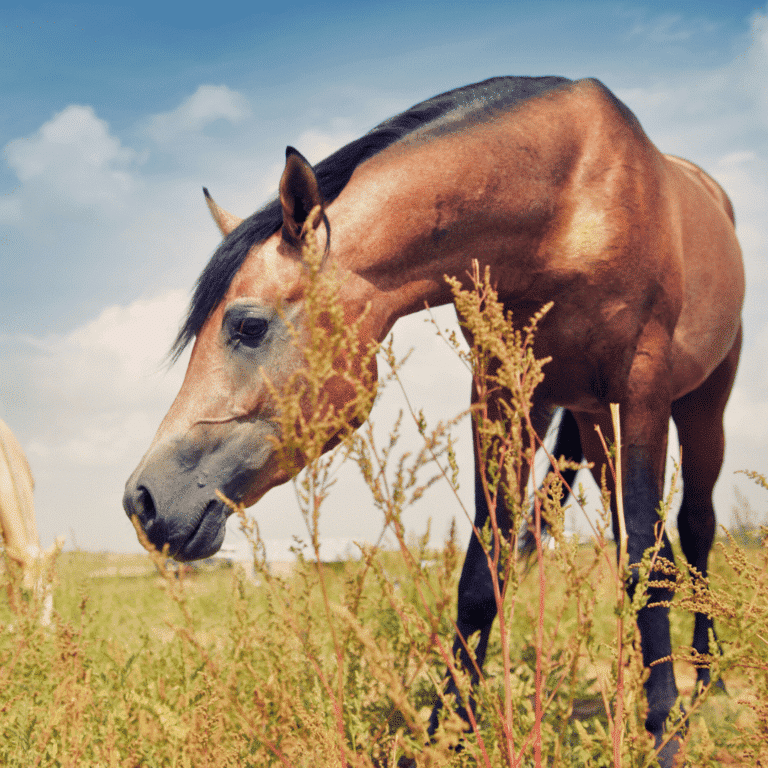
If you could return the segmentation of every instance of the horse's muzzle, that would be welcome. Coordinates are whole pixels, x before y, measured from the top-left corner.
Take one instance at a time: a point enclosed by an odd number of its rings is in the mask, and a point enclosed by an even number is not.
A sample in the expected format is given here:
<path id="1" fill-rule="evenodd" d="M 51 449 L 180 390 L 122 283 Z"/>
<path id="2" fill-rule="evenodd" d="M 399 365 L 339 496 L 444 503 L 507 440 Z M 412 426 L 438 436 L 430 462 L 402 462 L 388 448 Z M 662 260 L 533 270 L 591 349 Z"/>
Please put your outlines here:
<path id="1" fill-rule="evenodd" d="M 189 452 L 179 451 L 179 444 L 173 443 L 158 446 L 148 454 L 127 482 L 122 504 L 129 518 L 136 518 L 151 544 L 161 552 L 166 545 L 168 555 L 182 561 L 206 558 L 218 551 L 223 541 L 229 511 L 216 494 L 217 488 L 237 500 L 237 473 L 226 458 L 228 452 L 220 450 L 196 455 L 191 461 Z"/>
<path id="2" fill-rule="evenodd" d="M 258 480 L 266 481 L 264 492 L 275 483 L 270 481 L 275 475 L 272 442 L 266 438 L 275 431 L 270 423 L 253 422 L 202 429 L 179 438 L 159 441 L 144 458 L 127 482 L 122 505 L 130 519 L 135 517 L 152 545 L 161 551 L 167 543 L 169 555 L 183 561 L 210 557 L 221 547 L 230 510 L 221 500 L 216 491 L 235 502 L 253 503 L 258 496 Z"/>
<path id="3" fill-rule="evenodd" d="M 217 498 L 207 494 L 193 494 L 193 498 L 186 498 L 184 508 L 170 500 L 166 499 L 165 509 L 161 512 L 152 491 L 141 477 L 135 486 L 129 481 L 123 500 L 124 509 L 129 517 L 136 517 L 151 544 L 161 551 L 168 544 L 168 555 L 182 561 L 201 559 L 211 556 L 217 552 L 223 542 L 228 511 L 224 504 Z"/>

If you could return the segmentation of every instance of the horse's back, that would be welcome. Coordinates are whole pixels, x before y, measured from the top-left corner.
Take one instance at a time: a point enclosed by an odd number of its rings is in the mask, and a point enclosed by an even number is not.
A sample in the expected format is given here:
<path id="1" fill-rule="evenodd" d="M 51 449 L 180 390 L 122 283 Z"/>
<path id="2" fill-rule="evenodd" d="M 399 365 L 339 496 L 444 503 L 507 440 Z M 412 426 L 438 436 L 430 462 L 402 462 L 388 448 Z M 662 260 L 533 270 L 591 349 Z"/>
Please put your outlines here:
<path id="1" fill-rule="evenodd" d="M 668 179 L 669 219 L 675 231 L 683 269 L 683 303 L 673 339 L 673 387 L 677 398 L 698 387 L 730 352 L 741 326 L 741 312 L 745 288 L 745 282 L 742 255 L 735 232 L 733 207 L 726 193 L 716 181 L 695 164 L 677 157 L 664 155 Z"/>
<path id="2" fill-rule="evenodd" d="M 527 77 L 504 76 L 491 78 L 483 81 L 447 91 L 425 100 L 377 125 L 370 133 L 393 131 L 406 135 L 411 130 L 428 126 L 446 117 L 456 117 L 458 113 L 472 114 L 476 121 L 484 113 L 489 114 L 495 111 L 502 111 L 511 109 L 550 90 L 571 85 L 573 81 L 559 76 Z"/>
<path id="3" fill-rule="evenodd" d="M 735 215 L 732 203 L 726 192 L 718 182 L 705 171 L 697 165 L 683 158 L 665 153 L 664 158 L 670 166 L 676 166 L 684 171 L 693 181 L 702 185 L 711 195 L 717 204 L 721 206 L 723 210 L 734 225 L 735 223 Z"/>

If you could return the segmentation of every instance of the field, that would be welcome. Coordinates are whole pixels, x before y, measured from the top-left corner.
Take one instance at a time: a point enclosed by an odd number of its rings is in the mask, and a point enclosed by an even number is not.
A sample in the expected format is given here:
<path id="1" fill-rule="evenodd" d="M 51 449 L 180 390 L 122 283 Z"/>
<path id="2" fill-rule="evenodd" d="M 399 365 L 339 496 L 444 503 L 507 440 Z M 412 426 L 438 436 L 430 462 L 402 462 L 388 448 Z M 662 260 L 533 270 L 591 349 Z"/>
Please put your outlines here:
<path id="1" fill-rule="evenodd" d="M 478 714 L 478 735 L 468 735 L 462 752 L 445 749 L 459 739 L 456 723 L 445 723 L 444 742 L 421 750 L 417 735 L 426 720 L 445 666 L 435 646 L 434 632 L 450 648 L 454 596 L 460 562 L 449 543 L 441 553 L 411 550 L 413 561 L 398 552 L 379 552 L 365 560 L 322 565 L 300 561 L 289 576 L 276 579 L 263 570 L 253 582 L 240 567 L 208 564 L 186 573 L 160 575 L 151 558 L 70 552 L 60 555 L 55 593 L 56 620 L 49 629 L 39 627 L 27 602 L 14 615 L 6 601 L 0 610 L 0 673 L 3 693 L 0 714 L 0 761 L 7 766 L 131 766 L 396 765 L 400 755 L 415 753 L 418 765 L 466 765 L 483 764 L 478 736 L 493 766 L 506 763 L 498 747 L 498 703 L 502 678 L 499 636 L 493 635 Z M 597 585 L 586 602 L 572 597 L 556 551 L 546 552 L 547 599 L 543 645 L 547 652 L 543 741 L 547 765 L 611 765 L 602 683 L 610 710 L 615 696 L 616 616 L 611 582 L 592 569 L 596 548 L 584 545 L 573 549 L 577 568 L 590 570 Z M 743 635 L 750 611 L 765 610 L 765 595 L 744 593 L 744 579 L 727 560 L 765 568 L 765 549 L 738 550 L 733 543 L 722 543 L 713 558 L 713 589 L 745 615 L 719 624 L 728 695 L 718 691 L 691 717 L 686 746 L 698 765 L 761 765 L 765 759 L 765 699 L 765 672 L 742 663 L 765 658 L 765 634 Z M 521 765 L 533 765 L 531 745 L 524 744 L 533 714 L 538 568 L 534 567 L 520 582 L 508 625 L 515 690 L 513 717 Z M 672 611 L 675 646 L 681 650 L 690 642 L 691 620 L 685 610 Z M 578 643 L 580 659 L 570 672 L 575 627 L 587 627 L 576 611 L 592 611 L 590 636 Z M 676 667 L 684 700 L 691 702 L 694 667 L 680 659 Z M 642 738 L 642 698 L 629 696 L 627 711 L 640 722 L 633 738 Z M 648 745 L 633 744 L 629 765 L 643 765 Z M 437 616 L 436 607 L 446 599 L 451 603 Z"/>

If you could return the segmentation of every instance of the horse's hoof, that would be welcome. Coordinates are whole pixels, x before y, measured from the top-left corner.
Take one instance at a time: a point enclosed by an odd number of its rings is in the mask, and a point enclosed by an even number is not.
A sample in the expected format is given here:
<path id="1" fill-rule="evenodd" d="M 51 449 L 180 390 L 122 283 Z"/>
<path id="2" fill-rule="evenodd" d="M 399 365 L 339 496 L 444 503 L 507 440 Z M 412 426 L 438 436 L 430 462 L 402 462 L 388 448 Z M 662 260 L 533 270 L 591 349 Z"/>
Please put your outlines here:
<path id="1" fill-rule="evenodd" d="M 684 739 L 680 733 L 676 733 L 664 746 L 660 751 L 658 755 L 658 764 L 660 768 L 684 768 L 685 763 L 683 761 L 684 757 L 680 750 Z M 664 733 L 660 736 L 655 734 L 656 747 L 658 748 L 664 740 Z"/>

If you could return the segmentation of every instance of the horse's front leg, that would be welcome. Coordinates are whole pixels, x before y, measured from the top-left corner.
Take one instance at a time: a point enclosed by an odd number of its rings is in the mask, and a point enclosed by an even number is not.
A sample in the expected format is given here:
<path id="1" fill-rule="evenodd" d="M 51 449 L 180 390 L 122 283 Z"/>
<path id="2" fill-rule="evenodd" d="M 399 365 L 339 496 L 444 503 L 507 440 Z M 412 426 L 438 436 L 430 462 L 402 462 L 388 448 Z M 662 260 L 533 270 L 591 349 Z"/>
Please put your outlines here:
<path id="1" fill-rule="evenodd" d="M 453 658 L 458 658 L 462 669 L 470 671 L 472 687 L 478 683 L 485 657 L 491 628 L 497 613 L 497 604 L 493 584 L 493 580 L 486 553 L 478 537 L 473 533 L 470 540 L 458 587 L 458 605 L 456 625 L 457 630 L 452 649 Z M 482 480 L 478 474 L 475 486 L 476 507 L 475 530 L 482 531 L 490 515 Z M 468 702 L 462 701 L 453 675 L 449 669 L 446 693 L 456 696 L 458 713 L 466 722 L 470 722 L 467 705 L 474 711 L 474 697 Z M 435 733 L 442 702 L 438 702 L 433 709 L 430 719 L 429 733 Z M 479 630 L 480 634 L 473 654 L 469 648 L 469 638 Z M 496 553 L 492 550 L 491 557 Z"/>
<path id="2" fill-rule="evenodd" d="M 470 672 L 472 688 L 479 682 L 491 629 L 499 607 L 489 560 L 493 561 L 496 555 L 496 545 L 492 542 L 490 552 L 486 551 L 477 534 L 482 532 L 491 518 L 484 478 L 486 457 L 478 455 L 477 448 L 479 443 L 476 422 L 473 428 L 476 449 L 475 508 L 474 532 L 471 536 L 458 587 L 457 631 L 453 645 L 453 657 L 459 659 L 461 668 Z M 500 536 L 507 538 L 512 534 L 512 522 L 510 514 L 502 500 L 504 494 L 499 492 L 495 512 L 496 521 Z M 530 412 L 534 431 L 539 435 L 545 434 L 554 411 L 546 405 L 538 404 Z M 470 722 L 467 706 L 474 714 L 474 699 L 471 695 L 468 702 L 463 702 L 450 669 L 447 673 L 448 682 L 446 693 L 456 695 L 458 713 L 465 721 Z M 442 702 L 438 702 L 431 713 L 429 731 L 435 733 Z M 501 419 L 501 410 L 493 398 L 488 405 L 488 418 Z M 499 597 L 502 593 L 505 564 L 504 558 L 498 557 L 498 575 Z M 526 488 L 530 469 L 523 461 L 519 473 L 520 488 Z M 473 652 L 469 647 L 469 640 L 478 631 L 479 636 Z M 524 429 L 523 440 L 526 445 L 529 438 Z"/>
<path id="3" fill-rule="evenodd" d="M 668 605 L 673 596 L 672 577 L 655 566 L 649 577 L 647 604 L 637 613 L 637 622 L 641 637 L 643 663 L 650 671 L 645 687 L 648 703 L 646 729 L 654 736 L 657 748 L 663 739 L 665 722 L 678 697 L 671 656 L 672 652 Z M 645 447 L 627 445 L 625 450 L 624 510 L 627 534 L 627 561 L 630 566 L 628 596 L 633 599 L 639 580 L 639 564 L 647 550 L 659 546 L 657 557 L 674 564 L 674 555 L 666 532 L 663 528 L 658 513 L 661 493 L 656 491 L 656 462 Z"/>
<path id="4" fill-rule="evenodd" d="M 660 558 L 674 563 L 671 546 L 658 514 L 663 488 L 663 476 L 666 454 L 669 406 L 657 401 L 653 409 L 639 408 L 630 402 L 620 406 L 623 506 L 627 540 L 627 563 L 630 567 L 626 589 L 631 600 L 634 596 L 640 582 L 640 564 L 646 551 L 659 546 L 647 587 L 647 604 L 638 611 L 637 622 L 640 631 L 643 662 L 650 672 L 645 684 L 648 707 L 645 727 L 653 737 L 658 748 L 665 739 L 665 723 L 678 697 L 673 668 L 668 604 L 673 595 L 671 578 L 658 567 Z M 593 466 L 593 472 L 598 483 L 605 458 L 603 449 L 595 430 L 596 422 L 606 437 L 613 438 L 612 425 L 607 415 L 596 419 L 593 415 L 576 414 L 585 454 Z M 672 768 L 680 740 L 672 739 L 659 755 L 661 768 Z M 615 492 L 612 498 L 614 530 L 619 557 L 619 530 Z"/>

